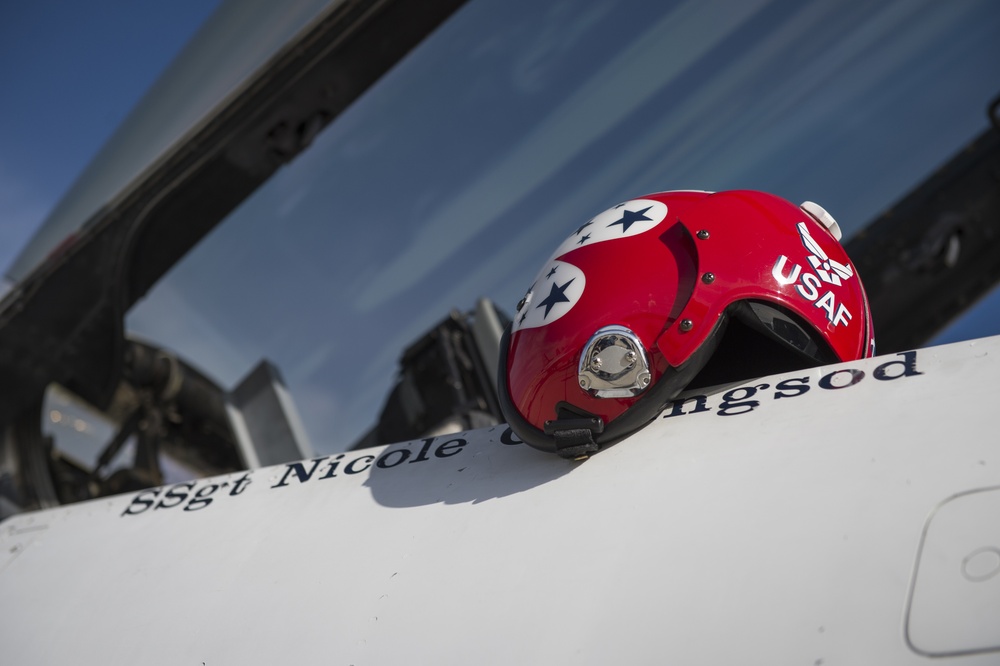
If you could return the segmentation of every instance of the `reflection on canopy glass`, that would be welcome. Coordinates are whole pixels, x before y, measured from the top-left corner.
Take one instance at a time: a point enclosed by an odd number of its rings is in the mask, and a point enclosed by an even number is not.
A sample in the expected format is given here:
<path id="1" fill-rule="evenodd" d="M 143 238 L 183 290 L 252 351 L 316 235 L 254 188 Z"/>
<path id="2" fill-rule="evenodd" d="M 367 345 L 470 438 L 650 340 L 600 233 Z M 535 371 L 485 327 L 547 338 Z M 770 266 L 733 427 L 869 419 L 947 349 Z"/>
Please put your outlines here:
<path id="1" fill-rule="evenodd" d="M 817 200 L 837 217 L 847 238 L 986 127 L 985 107 L 1000 79 L 1000 6 L 993 2 L 739 2 L 720 9 L 703 2 L 661 2 L 473 0 L 320 135 L 313 146 L 252 196 L 177 266 L 128 316 L 129 331 L 173 350 L 225 387 L 232 387 L 264 357 L 280 368 L 317 452 L 343 451 L 371 428 L 392 384 L 401 352 L 454 308 L 470 309 L 485 295 L 510 312 L 551 250 L 579 223 L 621 200 L 666 189 L 761 189 L 794 201 Z"/>

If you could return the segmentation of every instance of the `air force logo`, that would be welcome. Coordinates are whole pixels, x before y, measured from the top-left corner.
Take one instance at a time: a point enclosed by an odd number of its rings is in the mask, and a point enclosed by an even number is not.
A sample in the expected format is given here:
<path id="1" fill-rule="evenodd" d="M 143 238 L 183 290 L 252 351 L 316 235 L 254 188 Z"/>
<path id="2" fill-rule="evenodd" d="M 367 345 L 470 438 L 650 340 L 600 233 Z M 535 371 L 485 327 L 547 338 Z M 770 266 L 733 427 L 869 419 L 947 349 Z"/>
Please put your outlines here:
<path id="1" fill-rule="evenodd" d="M 798 222 L 797 227 L 803 244 L 812 254 L 808 255 L 808 260 L 817 274 L 823 281 L 840 287 L 842 280 L 848 279 L 854 275 L 852 267 L 843 264 L 829 258 L 825 252 L 811 236 L 804 222 Z"/>
<path id="2" fill-rule="evenodd" d="M 546 266 L 522 300 L 518 305 L 511 332 L 544 326 L 564 316 L 578 302 L 584 291 L 586 280 L 584 272 L 579 268 L 563 261 L 551 260 Z"/>
<path id="3" fill-rule="evenodd" d="M 821 292 L 825 285 L 840 286 L 847 280 L 854 276 L 853 268 L 830 258 L 810 234 L 806 223 L 798 222 L 797 227 L 802 244 L 809 253 L 807 260 L 814 272 L 810 272 L 797 264 L 793 264 L 788 268 L 790 261 L 785 255 L 779 256 L 772 269 L 772 276 L 782 286 L 795 284 L 795 290 L 801 297 L 813 302 L 814 306 L 825 311 L 827 319 L 835 326 L 848 325 L 854 316 L 843 303 L 839 303 L 833 291 L 827 288 L 825 292 Z"/>

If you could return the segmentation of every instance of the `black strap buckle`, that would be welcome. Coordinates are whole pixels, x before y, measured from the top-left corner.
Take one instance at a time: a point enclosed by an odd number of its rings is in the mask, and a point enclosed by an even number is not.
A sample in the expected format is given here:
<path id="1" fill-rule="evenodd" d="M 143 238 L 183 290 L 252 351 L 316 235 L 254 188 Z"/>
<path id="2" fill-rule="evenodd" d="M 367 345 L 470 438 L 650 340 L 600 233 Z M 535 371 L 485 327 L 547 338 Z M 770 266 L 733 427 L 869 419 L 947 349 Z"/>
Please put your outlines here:
<path id="1" fill-rule="evenodd" d="M 554 438 L 556 446 L 556 453 L 562 457 L 572 459 L 585 458 L 598 451 L 599 447 L 595 440 L 595 436 L 604 432 L 604 421 L 598 417 L 589 418 L 581 418 L 559 419 L 546 421 L 544 425 L 544 433 Z"/>

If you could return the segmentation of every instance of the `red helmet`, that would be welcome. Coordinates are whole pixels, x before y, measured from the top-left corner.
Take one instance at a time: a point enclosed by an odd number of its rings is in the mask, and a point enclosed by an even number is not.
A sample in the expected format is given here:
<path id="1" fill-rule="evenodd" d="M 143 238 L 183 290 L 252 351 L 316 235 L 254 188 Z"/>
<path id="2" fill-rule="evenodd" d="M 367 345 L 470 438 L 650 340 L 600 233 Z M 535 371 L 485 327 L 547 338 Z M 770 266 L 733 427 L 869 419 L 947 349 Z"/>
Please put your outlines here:
<path id="1" fill-rule="evenodd" d="M 532 446 L 575 459 L 627 435 L 650 421 L 682 390 L 874 355 L 874 339 L 866 293 L 841 244 L 839 226 L 824 209 L 808 201 L 800 207 L 773 195 L 752 191 L 705 192 L 680 191 L 653 194 L 617 205 L 580 226 L 558 247 L 520 303 L 500 345 L 499 392 L 502 410 L 514 432 Z"/>

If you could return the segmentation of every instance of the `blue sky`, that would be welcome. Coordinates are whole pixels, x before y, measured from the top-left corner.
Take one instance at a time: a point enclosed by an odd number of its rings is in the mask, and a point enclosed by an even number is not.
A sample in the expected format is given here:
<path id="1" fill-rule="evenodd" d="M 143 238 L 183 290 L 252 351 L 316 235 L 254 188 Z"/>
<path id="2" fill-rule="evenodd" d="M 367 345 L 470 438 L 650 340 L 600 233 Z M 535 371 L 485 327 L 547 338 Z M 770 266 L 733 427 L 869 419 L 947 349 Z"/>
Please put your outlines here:
<path id="1" fill-rule="evenodd" d="M 219 4 L 219 0 L 178 0 L 168 3 L 139 3 L 122 0 L 92 0 L 85 3 L 51 0 L 35 2 L 4 2 L 0 7 L 0 146 L 0 272 L 4 271 L 45 217 L 152 83 Z"/>

